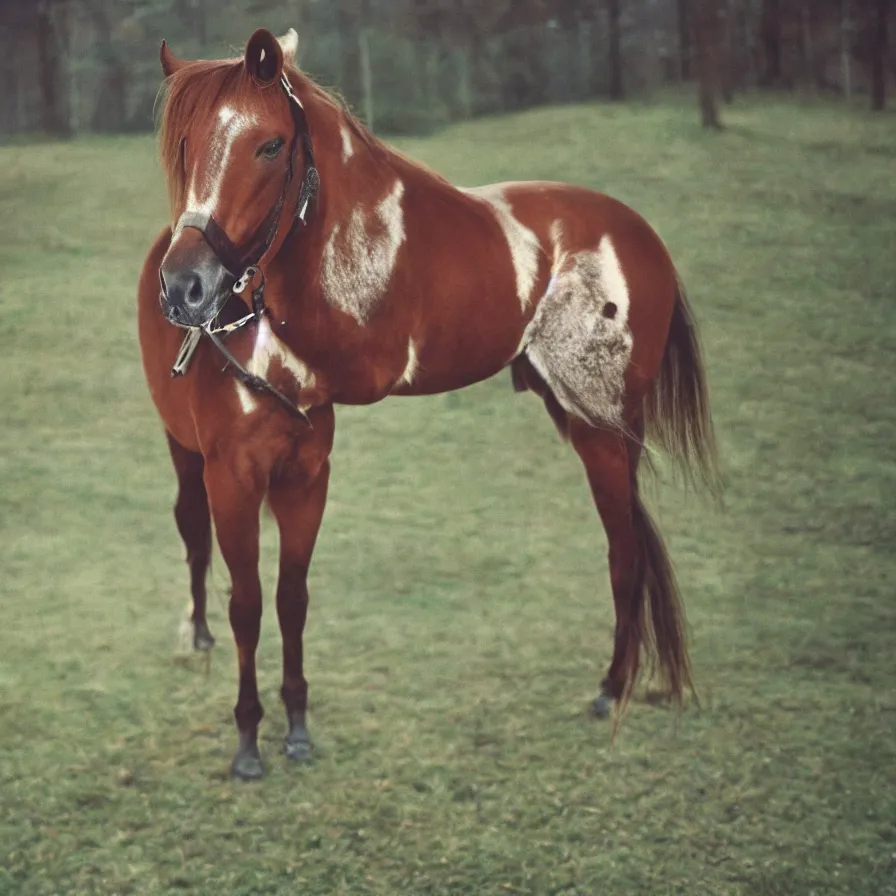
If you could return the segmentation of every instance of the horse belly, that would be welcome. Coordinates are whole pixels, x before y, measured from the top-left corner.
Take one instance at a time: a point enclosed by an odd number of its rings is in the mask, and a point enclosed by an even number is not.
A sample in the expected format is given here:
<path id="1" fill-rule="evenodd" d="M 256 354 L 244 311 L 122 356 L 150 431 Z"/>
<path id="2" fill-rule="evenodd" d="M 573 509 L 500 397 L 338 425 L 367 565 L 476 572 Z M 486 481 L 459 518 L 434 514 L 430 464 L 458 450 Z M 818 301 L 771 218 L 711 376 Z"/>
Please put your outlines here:
<path id="1" fill-rule="evenodd" d="M 489 378 L 502 370 L 516 354 L 526 321 L 518 306 L 503 302 L 496 301 L 459 302 L 451 315 L 440 320 L 437 327 L 432 327 L 421 337 L 409 339 L 407 368 L 392 390 L 392 394 L 405 395 L 435 394 L 455 390 Z"/>

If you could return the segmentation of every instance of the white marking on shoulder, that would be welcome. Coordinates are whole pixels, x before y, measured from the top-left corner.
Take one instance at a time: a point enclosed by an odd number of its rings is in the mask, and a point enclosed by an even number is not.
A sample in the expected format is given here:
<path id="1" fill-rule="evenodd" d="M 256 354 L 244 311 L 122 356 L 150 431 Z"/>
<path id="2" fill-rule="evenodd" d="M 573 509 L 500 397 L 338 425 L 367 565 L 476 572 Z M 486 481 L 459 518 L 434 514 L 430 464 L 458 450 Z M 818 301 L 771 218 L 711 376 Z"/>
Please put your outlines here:
<path id="1" fill-rule="evenodd" d="M 246 366 L 250 373 L 263 378 L 267 378 L 271 362 L 277 359 L 291 375 L 300 389 L 311 388 L 315 383 L 316 379 L 314 374 L 300 359 L 295 356 L 273 332 L 267 319 L 263 317 L 259 324 L 252 356 Z M 254 411 L 258 406 L 256 399 L 242 383 L 235 381 L 236 389 L 243 412 L 248 414 Z"/>
<path id="2" fill-rule="evenodd" d="M 508 244 L 516 277 L 518 298 L 523 309 L 526 309 L 530 301 L 537 274 L 538 258 L 541 248 L 538 238 L 533 231 L 526 227 L 515 217 L 502 187 L 493 185 L 481 186 L 483 187 L 465 188 L 463 191 L 488 203 L 494 211 Z"/>
<path id="3" fill-rule="evenodd" d="M 409 339 L 407 354 L 407 363 L 404 371 L 399 381 L 411 385 L 417 373 L 419 365 L 418 358 L 417 349 L 413 339 Z"/>
<path id="4" fill-rule="evenodd" d="M 245 385 L 237 380 L 234 380 L 234 383 L 239 401 L 244 414 L 249 414 L 257 409 L 257 402 L 255 398 L 249 391 Z"/>
<path id="5" fill-rule="evenodd" d="M 350 132 L 347 126 L 343 124 L 340 126 L 340 130 L 342 145 L 342 158 L 343 164 L 347 164 L 354 153 L 354 148 Z"/>
<path id="6" fill-rule="evenodd" d="M 355 208 L 346 227 L 336 224 L 324 248 L 321 282 L 326 301 L 352 316 L 362 325 L 366 322 L 384 295 L 393 275 L 399 250 L 406 238 L 402 200 L 405 185 L 399 179 L 388 194 L 378 202 L 372 211 Z"/>
<path id="7" fill-rule="evenodd" d="M 628 319 L 629 305 L 629 294 L 628 285 L 621 264 L 610 237 L 605 234 L 602 238 L 597 251 L 601 283 L 606 299 L 616 305 L 617 309 L 616 319 L 619 327 L 624 327 Z"/>

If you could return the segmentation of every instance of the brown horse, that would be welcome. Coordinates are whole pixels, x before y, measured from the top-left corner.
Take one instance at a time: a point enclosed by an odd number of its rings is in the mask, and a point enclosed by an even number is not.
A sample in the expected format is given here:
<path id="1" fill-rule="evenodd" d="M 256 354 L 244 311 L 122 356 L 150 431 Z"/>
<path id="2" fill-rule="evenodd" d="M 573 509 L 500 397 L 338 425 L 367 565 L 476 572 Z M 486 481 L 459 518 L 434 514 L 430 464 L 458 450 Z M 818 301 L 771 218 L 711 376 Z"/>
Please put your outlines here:
<path id="1" fill-rule="evenodd" d="M 333 98 L 294 67 L 295 31 L 280 39 L 261 29 L 252 36 L 241 59 L 181 62 L 162 44 L 166 93 L 160 129 L 160 150 L 170 194 L 172 227 L 160 235 L 145 261 L 139 288 L 140 341 L 149 388 L 164 425 L 179 484 L 175 515 L 190 567 L 195 647 L 213 644 L 205 616 L 205 581 L 211 548 L 211 520 L 233 583 L 228 612 L 238 651 L 239 691 L 234 714 L 240 737 L 231 772 L 246 779 L 263 774 L 256 736 L 263 713 L 254 671 L 262 604 L 258 567 L 260 506 L 266 497 L 281 533 L 276 603 L 283 643 L 283 695 L 287 716 L 286 753 L 302 761 L 312 754 L 306 723 L 307 685 L 303 672 L 303 633 L 308 601 L 306 578 L 326 500 L 336 404 L 368 404 L 392 395 L 424 395 L 458 389 L 511 367 L 514 387 L 540 395 L 562 436 L 570 441 L 583 463 L 607 538 L 616 623 L 613 657 L 593 710 L 603 717 L 630 697 L 643 655 L 654 661 L 677 702 L 692 684 L 681 607 L 666 549 L 639 495 L 637 472 L 646 431 L 684 465 L 714 482 L 714 440 L 694 320 L 669 254 L 647 223 L 628 207 L 594 191 L 557 183 L 512 183 L 461 190 L 378 140 Z"/>

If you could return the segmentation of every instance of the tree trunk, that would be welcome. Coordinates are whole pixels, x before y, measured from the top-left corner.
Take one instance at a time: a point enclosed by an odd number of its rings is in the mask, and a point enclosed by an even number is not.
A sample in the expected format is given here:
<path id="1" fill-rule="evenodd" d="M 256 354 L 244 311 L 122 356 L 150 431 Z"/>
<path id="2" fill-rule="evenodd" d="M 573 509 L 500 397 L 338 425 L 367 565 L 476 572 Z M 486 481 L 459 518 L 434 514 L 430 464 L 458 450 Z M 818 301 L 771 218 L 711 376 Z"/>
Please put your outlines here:
<path id="1" fill-rule="evenodd" d="M 871 108 L 876 111 L 884 111 L 886 103 L 886 70 L 889 0 L 876 0 L 875 19 L 872 41 L 872 87 Z"/>
<path id="2" fill-rule="evenodd" d="M 363 100 L 361 66 L 357 19 L 344 8 L 345 4 L 340 4 L 336 14 L 339 48 L 339 62 L 338 69 L 340 78 L 339 85 L 340 92 L 348 101 L 350 105 L 356 108 Z"/>
<path id="3" fill-rule="evenodd" d="M 624 96 L 621 45 L 620 12 L 621 0 L 607 0 L 609 44 L 609 97 L 614 100 L 621 100 Z"/>
<path id="4" fill-rule="evenodd" d="M 41 101 L 41 118 L 43 130 L 49 135 L 60 137 L 70 136 L 71 131 L 67 107 L 65 102 L 66 94 L 61 83 L 62 65 L 60 46 L 56 36 L 53 21 L 53 4 L 48 0 L 38 0 L 36 8 L 37 20 L 36 24 L 37 30 L 38 61 L 40 73 Z"/>
<path id="5" fill-rule="evenodd" d="M 807 0 L 803 0 L 801 7 L 801 37 L 803 69 L 803 77 L 806 87 L 810 90 L 814 90 L 816 83 L 815 59 L 811 9 L 811 3 Z"/>
<path id="6" fill-rule="evenodd" d="M 127 63 L 113 36 L 108 0 L 97 1 L 92 6 L 92 18 L 96 34 L 97 54 L 101 61 L 101 70 L 97 94 L 97 100 L 91 123 L 92 129 L 99 132 L 116 133 L 127 129 L 127 88 L 129 80 L 129 72 Z"/>
<path id="7" fill-rule="evenodd" d="M 591 23 L 583 19 L 579 19 L 576 23 L 576 44 L 578 61 L 577 84 L 575 99 L 586 99 L 592 96 L 595 86 L 594 72 L 593 31 Z"/>
<path id="8" fill-rule="evenodd" d="M 469 49 L 465 46 L 461 46 L 454 51 L 457 62 L 457 99 L 460 117 L 466 119 L 472 116 L 473 108 L 471 62 Z"/>
<path id="9" fill-rule="evenodd" d="M 779 85 L 782 79 L 781 54 L 781 28 L 779 0 L 763 0 L 760 24 L 761 40 L 764 52 L 764 71 L 762 82 L 768 86 Z"/>
<path id="10" fill-rule="evenodd" d="M 699 100 L 702 123 L 704 127 L 720 130 L 721 126 L 718 109 L 719 81 L 719 19 L 718 0 L 697 0 L 698 9 L 696 23 L 697 64 L 699 83 Z"/>
<path id="11" fill-rule="evenodd" d="M 358 34 L 360 67 L 361 71 L 361 83 L 363 96 L 364 116 L 366 125 L 373 131 L 375 124 L 372 69 L 371 65 L 368 32 L 366 28 L 360 28 Z"/>
<path id="12" fill-rule="evenodd" d="M 689 80 L 692 76 L 692 64 L 691 15 L 690 0 L 677 0 L 678 38 L 680 73 L 681 80 Z"/>
<path id="13" fill-rule="evenodd" d="M 852 25 L 850 17 L 850 0 L 841 0 L 840 44 L 841 58 L 841 74 L 843 94 L 847 102 L 852 98 L 851 58 L 852 48 Z"/>
<path id="14" fill-rule="evenodd" d="M 185 26 L 191 38 L 200 47 L 204 47 L 207 40 L 206 12 L 203 0 L 178 0 L 175 9 L 180 20 Z"/>
<path id="15" fill-rule="evenodd" d="M 717 14 L 719 18 L 719 32 L 718 37 L 720 80 L 721 91 L 724 102 L 728 104 L 733 102 L 735 80 L 734 59 L 734 29 L 733 12 L 731 6 L 731 0 L 721 0 Z"/>

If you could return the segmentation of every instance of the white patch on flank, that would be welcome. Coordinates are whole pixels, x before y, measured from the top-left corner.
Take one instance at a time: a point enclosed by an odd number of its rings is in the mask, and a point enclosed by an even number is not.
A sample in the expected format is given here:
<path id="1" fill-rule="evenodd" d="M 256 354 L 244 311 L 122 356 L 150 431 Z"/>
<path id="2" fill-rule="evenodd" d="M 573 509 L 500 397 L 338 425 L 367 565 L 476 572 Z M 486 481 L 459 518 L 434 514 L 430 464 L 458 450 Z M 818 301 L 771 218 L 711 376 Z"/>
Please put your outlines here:
<path id="1" fill-rule="evenodd" d="M 614 320 L 620 328 L 627 324 L 629 309 L 629 295 L 628 286 L 619 259 L 609 235 L 603 235 L 598 248 L 598 265 L 605 297 L 616 305 L 618 310 Z"/>
<path id="2" fill-rule="evenodd" d="M 624 376 L 631 354 L 633 342 L 627 323 L 630 302 L 628 285 L 611 239 L 604 234 L 596 250 L 586 250 L 563 256 L 563 260 L 553 274 L 548 289 L 523 337 L 524 352 L 564 409 L 594 425 L 604 424 L 621 425 L 624 393 Z"/>
<path id="3" fill-rule="evenodd" d="M 505 196 L 504 190 L 501 186 L 489 185 L 484 187 L 466 188 L 463 191 L 488 203 L 492 208 L 508 243 L 517 283 L 517 293 L 521 306 L 524 310 L 529 304 L 537 274 L 538 258 L 541 248 L 538 238 L 513 215 L 512 208 Z"/>
<path id="4" fill-rule="evenodd" d="M 267 379 L 271 362 L 277 359 L 292 376 L 300 389 L 309 388 L 315 384 L 315 377 L 312 371 L 286 347 L 282 341 L 278 339 L 271 329 L 270 324 L 266 318 L 262 318 L 259 324 L 253 353 L 246 366 L 249 372 Z M 243 412 L 249 414 L 259 406 L 256 399 L 242 383 L 235 381 L 236 389 Z M 304 410 L 305 406 L 299 405 Z"/>
<path id="5" fill-rule="evenodd" d="M 551 224 L 550 234 L 553 246 L 552 275 L 547 291 L 549 292 L 557 271 L 565 262 L 567 255 L 563 248 L 564 229 L 562 221 L 558 219 Z"/>
<path id="6" fill-rule="evenodd" d="M 331 304 L 352 316 L 363 326 L 385 293 L 393 274 L 399 249 L 406 237 L 402 204 L 404 185 L 399 179 L 388 194 L 370 212 L 356 207 L 345 227 L 339 224 L 335 226 L 324 248 L 321 282 L 325 298 Z"/>
<path id="7" fill-rule="evenodd" d="M 408 346 L 407 363 L 404 372 L 399 380 L 411 386 L 413 380 L 417 373 L 419 364 L 416 346 L 413 339 L 409 339 Z"/>
<path id="8" fill-rule="evenodd" d="M 190 183 L 185 211 L 189 212 L 213 215 L 217 209 L 224 177 L 235 140 L 248 128 L 255 124 L 257 120 L 254 115 L 239 112 L 230 106 L 223 106 L 218 113 L 219 123 L 210 141 L 204 179 L 201 184 L 197 184 L 197 178 L 193 178 Z"/>
<path id="9" fill-rule="evenodd" d="M 342 158 L 343 164 L 347 164 L 354 153 L 354 149 L 350 132 L 348 128 L 344 125 L 340 125 L 340 131 L 342 143 Z"/>

